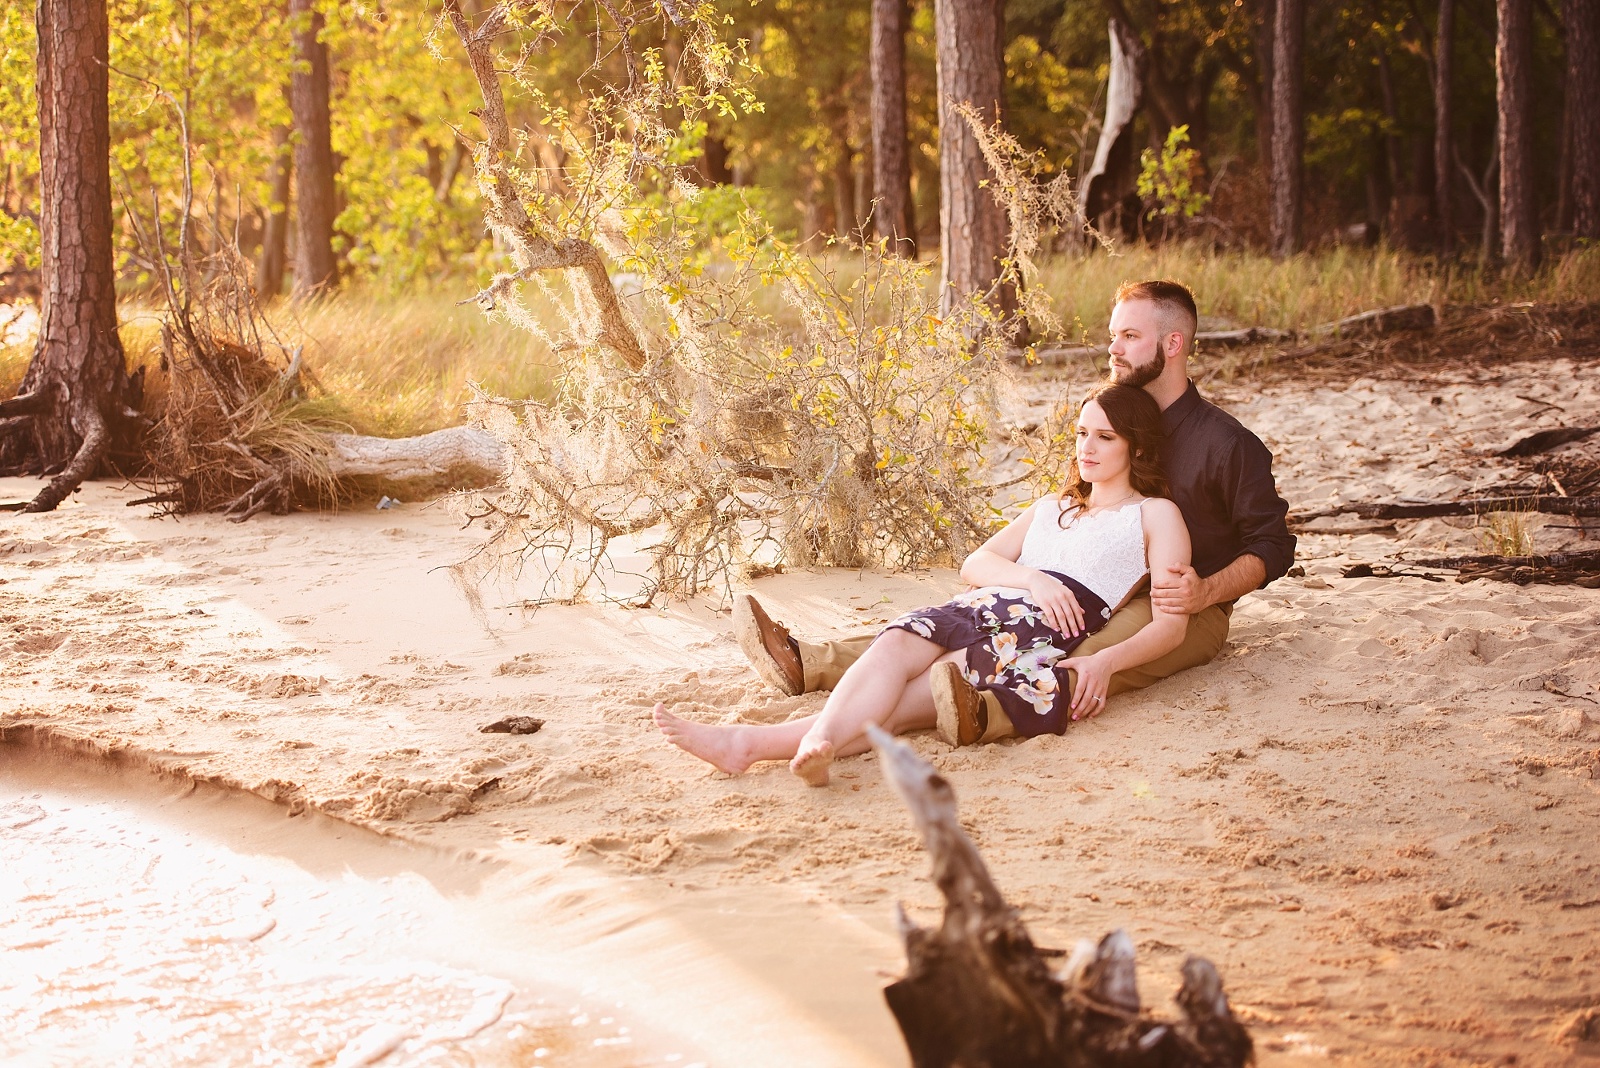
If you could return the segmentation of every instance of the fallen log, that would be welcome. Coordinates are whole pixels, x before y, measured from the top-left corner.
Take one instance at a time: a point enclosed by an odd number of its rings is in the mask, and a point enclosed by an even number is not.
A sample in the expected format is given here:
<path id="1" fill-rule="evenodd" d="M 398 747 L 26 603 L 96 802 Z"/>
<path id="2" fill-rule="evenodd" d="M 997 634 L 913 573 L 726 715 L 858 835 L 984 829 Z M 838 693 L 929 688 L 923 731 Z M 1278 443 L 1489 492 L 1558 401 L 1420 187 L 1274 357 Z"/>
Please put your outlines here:
<path id="1" fill-rule="evenodd" d="M 1414 577 L 1440 581 L 1439 576 L 1409 569 L 1422 568 L 1458 571 L 1457 582 L 1467 582 L 1482 578 L 1524 585 L 1533 583 L 1578 585 L 1587 588 L 1600 588 L 1600 550 L 1586 550 L 1577 552 L 1519 556 L 1480 554 L 1453 557 L 1421 558 L 1386 564 L 1355 563 L 1342 569 L 1341 574 L 1347 578 L 1373 577 L 1378 578 Z"/>
<path id="2" fill-rule="evenodd" d="M 1409 330 L 1433 329 L 1437 322 L 1435 308 L 1429 304 L 1411 304 L 1369 311 L 1313 327 L 1309 332 L 1312 336 L 1335 335 L 1346 338 L 1373 336 Z"/>
<path id="3" fill-rule="evenodd" d="M 1506 448 L 1495 453 L 1496 456 L 1511 458 L 1532 456 L 1567 443 L 1583 440 L 1600 432 L 1600 427 L 1560 427 L 1541 430 L 1520 439 Z"/>
<path id="4" fill-rule="evenodd" d="M 1258 327 L 1220 331 L 1201 331 L 1196 334 L 1196 340 L 1199 344 L 1225 348 L 1258 344 L 1289 339 L 1294 336 L 1291 331 L 1274 328 Z"/>
<path id="5" fill-rule="evenodd" d="M 1486 514 L 1494 512 L 1536 512 L 1545 514 L 1590 517 L 1600 516 L 1600 497 L 1567 497 L 1533 494 L 1525 495 L 1431 502 L 1355 502 L 1313 512 L 1293 513 L 1287 517 L 1292 529 L 1299 529 L 1312 520 L 1353 513 L 1364 519 L 1407 519 Z"/>
<path id="6" fill-rule="evenodd" d="M 1237 1068 L 1251 1061 L 1253 1045 L 1248 1033 L 1232 1014 L 1216 968 L 1202 958 L 1188 957 L 1182 968 L 1184 982 L 1176 997 L 1184 1019 L 1171 1024 L 1142 1014 L 1136 985 L 1134 944 L 1122 930 L 1078 945 L 1060 976 L 1052 973 L 1016 913 L 995 885 L 979 853 L 958 822 L 955 795 L 949 783 L 909 748 L 878 728 L 868 728 L 886 775 L 907 805 L 931 858 L 933 877 L 945 900 L 944 918 L 937 930 L 919 927 L 900 908 L 896 914 L 908 957 L 907 975 L 888 986 L 884 994 L 905 1038 L 914 1068 L 1139 1068 L 1172 1065 Z"/>
<path id="7" fill-rule="evenodd" d="M 1311 338 L 1336 338 L 1340 341 L 1321 343 L 1286 353 L 1287 359 L 1332 351 L 1351 339 L 1379 336 L 1403 331 L 1432 329 L 1438 323 L 1435 309 L 1430 304 L 1412 304 L 1368 311 L 1311 327 L 1304 335 Z M 1196 341 L 1203 345 L 1225 348 L 1291 340 L 1301 334 L 1292 330 L 1259 326 L 1250 328 L 1221 331 L 1203 331 L 1196 334 Z"/>
<path id="8" fill-rule="evenodd" d="M 1507 556 L 1492 554 L 1478 554 L 1454 557 L 1424 558 L 1405 561 L 1415 566 L 1445 569 L 1461 569 L 1495 567 L 1571 568 L 1579 570 L 1600 572 L 1600 550 L 1586 550 L 1575 552 L 1538 555 Z"/>
<path id="9" fill-rule="evenodd" d="M 326 435 L 328 450 L 325 460 L 329 473 L 336 478 L 368 477 L 395 483 L 451 476 L 481 484 L 491 483 L 505 472 L 506 450 L 502 443 L 484 430 L 470 426 L 457 426 L 413 437 L 395 439 L 347 434 Z"/>

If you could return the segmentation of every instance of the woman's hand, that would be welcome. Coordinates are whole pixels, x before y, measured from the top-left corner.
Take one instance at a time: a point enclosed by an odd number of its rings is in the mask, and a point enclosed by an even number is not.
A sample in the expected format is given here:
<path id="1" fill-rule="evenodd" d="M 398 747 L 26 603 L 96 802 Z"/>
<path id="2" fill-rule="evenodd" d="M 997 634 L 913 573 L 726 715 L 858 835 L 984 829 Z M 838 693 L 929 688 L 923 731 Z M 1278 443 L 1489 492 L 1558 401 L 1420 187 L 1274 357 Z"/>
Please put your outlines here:
<path id="1" fill-rule="evenodd" d="M 1076 637 L 1084 628 L 1084 614 L 1071 590 L 1058 580 L 1042 572 L 1037 572 L 1028 587 L 1030 598 L 1040 609 L 1046 623 L 1054 629 L 1069 636 Z"/>
<path id="2" fill-rule="evenodd" d="M 1111 678 L 1114 672 L 1104 650 L 1088 656 L 1065 658 L 1057 663 L 1056 668 L 1069 670 L 1075 673 L 1076 681 L 1070 706 L 1072 720 L 1092 718 L 1104 710 Z"/>

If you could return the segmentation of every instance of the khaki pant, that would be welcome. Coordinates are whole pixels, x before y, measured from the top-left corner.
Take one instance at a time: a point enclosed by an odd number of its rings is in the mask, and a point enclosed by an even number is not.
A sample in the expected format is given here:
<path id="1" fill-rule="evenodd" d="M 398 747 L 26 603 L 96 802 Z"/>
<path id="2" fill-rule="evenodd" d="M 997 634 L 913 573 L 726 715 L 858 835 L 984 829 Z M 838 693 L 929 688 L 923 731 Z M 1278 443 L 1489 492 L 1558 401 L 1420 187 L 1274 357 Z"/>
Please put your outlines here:
<path id="1" fill-rule="evenodd" d="M 1184 640 L 1178 648 L 1149 663 L 1117 673 L 1110 682 L 1109 694 L 1113 695 L 1148 686 L 1175 673 L 1213 660 L 1226 642 L 1233 605 L 1229 603 L 1209 607 L 1191 617 Z M 804 673 L 805 691 L 831 690 L 876 638 L 876 632 L 815 644 L 796 639 Z M 1071 653 L 1075 656 L 1086 656 L 1127 639 L 1151 621 L 1153 608 L 1148 595 L 1138 596 L 1119 609 L 1101 630 L 1090 636 Z M 990 723 L 985 739 L 1005 736 L 1011 732 L 997 701 L 985 694 Z M 1076 673 L 1069 673 L 1069 686 L 1076 686 Z"/>

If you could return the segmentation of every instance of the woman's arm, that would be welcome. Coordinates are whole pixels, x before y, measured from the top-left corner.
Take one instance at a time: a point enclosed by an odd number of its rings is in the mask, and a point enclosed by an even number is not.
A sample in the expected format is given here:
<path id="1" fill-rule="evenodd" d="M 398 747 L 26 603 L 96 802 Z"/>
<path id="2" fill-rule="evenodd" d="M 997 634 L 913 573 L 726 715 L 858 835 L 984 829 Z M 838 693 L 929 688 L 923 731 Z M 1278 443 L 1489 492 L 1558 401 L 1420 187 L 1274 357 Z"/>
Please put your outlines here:
<path id="1" fill-rule="evenodd" d="M 1031 601 L 1039 607 L 1046 623 L 1057 631 L 1074 636 L 1083 630 L 1084 620 L 1083 612 L 1071 590 L 1056 579 L 1040 571 L 1017 563 L 1028 531 L 1040 505 L 1036 502 L 972 553 L 961 567 L 961 578 L 975 586 L 1005 586 L 1029 590 Z"/>
<path id="2" fill-rule="evenodd" d="M 1176 649 L 1184 641 L 1190 616 L 1163 611 L 1153 613 L 1153 619 L 1128 639 L 1087 656 L 1063 659 L 1057 666 L 1077 672 L 1077 680 L 1071 703 L 1073 718 L 1091 717 L 1103 710 L 1111 677 L 1122 670 L 1148 663 Z M 1189 565 L 1191 556 L 1190 539 L 1180 511 L 1170 500 L 1155 498 L 1143 504 L 1147 559 L 1152 575 L 1160 568 Z"/>

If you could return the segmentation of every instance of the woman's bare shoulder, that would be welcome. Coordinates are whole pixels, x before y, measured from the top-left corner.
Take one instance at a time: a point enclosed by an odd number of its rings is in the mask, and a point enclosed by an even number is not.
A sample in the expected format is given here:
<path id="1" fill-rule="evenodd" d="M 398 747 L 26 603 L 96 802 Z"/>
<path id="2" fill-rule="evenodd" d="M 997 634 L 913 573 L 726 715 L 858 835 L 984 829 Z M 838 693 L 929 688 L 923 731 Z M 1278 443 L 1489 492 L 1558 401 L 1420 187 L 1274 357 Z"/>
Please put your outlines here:
<path id="1" fill-rule="evenodd" d="M 1145 522 L 1172 523 L 1183 523 L 1182 514 L 1175 502 L 1167 498 L 1155 497 L 1148 497 L 1141 504 Z"/>

